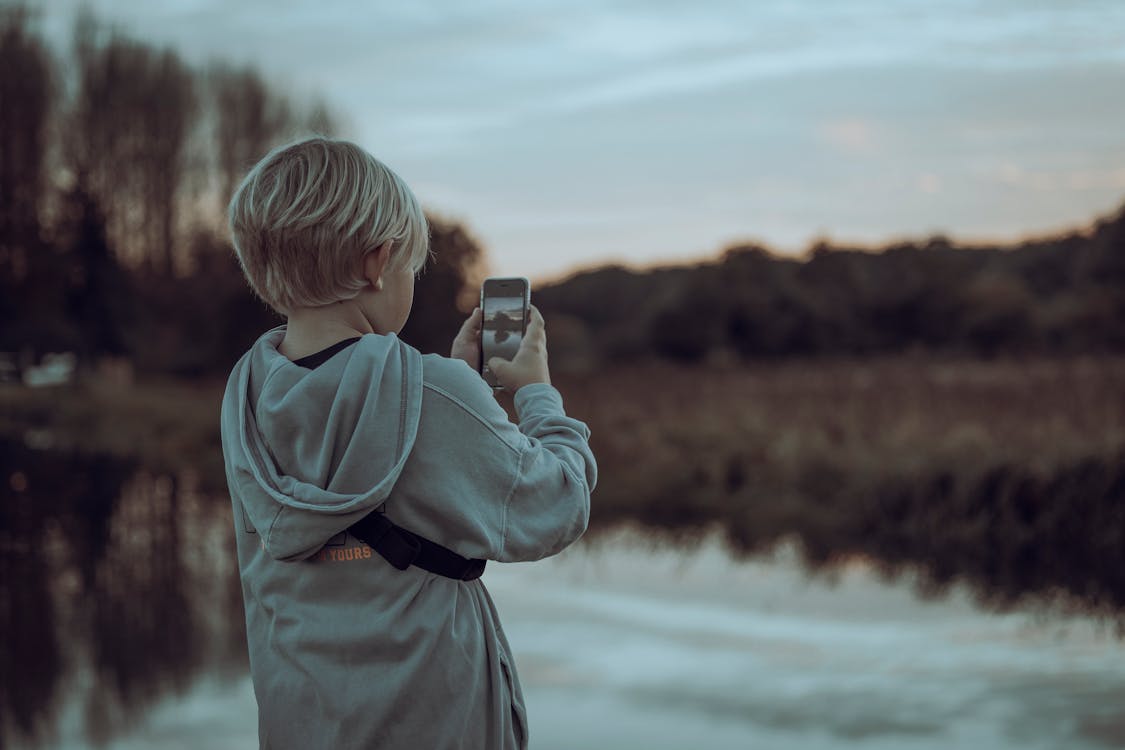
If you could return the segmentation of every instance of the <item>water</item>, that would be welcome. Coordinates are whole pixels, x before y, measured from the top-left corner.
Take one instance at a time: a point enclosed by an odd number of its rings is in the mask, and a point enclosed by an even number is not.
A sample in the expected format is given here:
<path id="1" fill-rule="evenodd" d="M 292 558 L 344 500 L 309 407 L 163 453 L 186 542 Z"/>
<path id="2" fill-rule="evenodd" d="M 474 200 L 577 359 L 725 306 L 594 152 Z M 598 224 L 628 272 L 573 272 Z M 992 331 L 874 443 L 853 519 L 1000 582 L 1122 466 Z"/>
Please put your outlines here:
<path id="1" fill-rule="evenodd" d="M 860 564 L 838 572 L 836 581 L 808 579 L 790 555 L 743 564 L 731 561 L 714 541 L 690 554 L 654 548 L 643 540 L 619 539 L 592 549 L 579 549 L 556 561 L 503 569 L 488 580 L 520 660 L 537 747 L 681 748 L 685 747 L 886 748 L 1012 747 L 1073 748 L 1120 747 L 1125 740 L 1125 713 L 1119 701 L 1125 687 L 1125 650 L 1120 642 L 1091 623 L 1021 613 L 1001 615 L 981 612 L 961 590 L 938 601 L 921 601 L 906 582 L 889 585 Z"/>
<path id="2" fill-rule="evenodd" d="M 861 562 L 809 579 L 790 550 L 749 562 L 734 561 L 714 539 L 680 550 L 638 534 L 624 532 L 580 543 L 556 558 L 529 564 L 489 566 L 484 579 L 500 609 L 525 688 L 534 748 L 896 748 L 1104 748 L 1125 746 L 1125 643 L 1092 621 L 1024 611 L 1004 614 L 981 610 L 964 589 L 935 600 L 920 599 L 908 579 L 888 583 Z M 3 450 L 4 503 L 0 504 L 0 632 L 5 664 L 0 720 L 11 748 L 34 746 L 15 726 L 38 724 L 39 746 L 62 748 L 255 748 L 255 704 L 246 671 L 227 499 L 203 492 L 189 475 L 162 478 L 123 460 L 18 450 Z"/>
<path id="3" fill-rule="evenodd" d="M 921 601 L 905 582 L 888 585 L 860 564 L 838 572 L 835 581 L 808 578 L 787 553 L 766 561 L 734 563 L 714 541 L 693 552 L 654 548 L 643 537 L 621 536 L 573 548 L 557 558 L 530 564 L 490 566 L 485 579 L 502 613 L 525 688 L 535 748 L 557 748 L 877 748 L 1110 748 L 1125 743 L 1125 649 L 1120 641 L 1088 621 L 1025 613 L 991 614 L 978 610 L 964 591 L 936 601 Z M 187 695 L 155 708 L 143 727 L 109 745 L 114 748 L 242 748 L 254 745 L 254 699 L 247 679 L 228 684 L 205 681 Z"/>

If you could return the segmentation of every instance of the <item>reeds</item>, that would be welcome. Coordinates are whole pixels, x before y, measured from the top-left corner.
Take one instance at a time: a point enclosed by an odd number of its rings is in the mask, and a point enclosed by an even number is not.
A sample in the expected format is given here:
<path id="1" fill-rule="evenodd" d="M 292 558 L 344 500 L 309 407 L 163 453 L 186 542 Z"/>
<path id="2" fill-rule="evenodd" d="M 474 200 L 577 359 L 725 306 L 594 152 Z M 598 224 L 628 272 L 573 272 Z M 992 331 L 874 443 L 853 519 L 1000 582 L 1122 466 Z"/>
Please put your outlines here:
<path id="1" fill-rule="evenodd" d="M 954 580 L 968 582 L 985 602 L 1003 606 L 1030 598 L 1047 598 L 1098 611 L 1125 611 L 1125 358 L 1094 358 L 976 361 L 897 357 L 874 360 L 807 361 L 704 370 L 653 365 L 612 371 L 559 381 L 570 412 L 590 423 L 602 478 L 594 497 L 592 531 L 631 520 L 678 537 L 718 525 L 738 554 L 761 553 L 785 538 L 798 540 L 807 563 L 817 569 L 861 556 L 891 575 L 906 568 L 919 573 L 924 590 L 939 591 Z"/>

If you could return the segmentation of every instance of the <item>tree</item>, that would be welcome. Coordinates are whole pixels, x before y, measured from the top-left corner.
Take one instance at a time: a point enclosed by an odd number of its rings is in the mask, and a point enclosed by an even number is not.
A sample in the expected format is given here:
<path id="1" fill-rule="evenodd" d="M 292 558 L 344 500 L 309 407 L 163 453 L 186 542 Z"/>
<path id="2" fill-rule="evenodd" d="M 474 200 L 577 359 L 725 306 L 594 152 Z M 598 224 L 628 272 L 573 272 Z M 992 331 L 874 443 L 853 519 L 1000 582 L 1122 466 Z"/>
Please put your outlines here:
<path id="1" fill-rule="evenodd" d="M 237 68 L 220 63 L 212 66 L 207 75 L 209 92 L 212 103 L 215 169 L 217 180 L 220 214 L 225 214 L 227 203 L 245 172 L 285 135 L 295 129 L 296 125 L 293 108 L 288 100 L 272 91 L 257 71 L 249 67 Z M 324 121 L 331 118 L 325 113 Z"/>
<path id="2" fill-rule="evenodd" d="M 401 335 L 403 339 L 423 352 L 448 355 L 451 343 L 464 319 L 476 304 L 480 285 L 484 275 L 484 253 L 480 246 L 462 226 L 429 216 L 432 260 L 416 282 L 414 307 Z"/>
<path id="3" fill-rule="evenodd" d="M 66 310 L 78 334 L 75 349 L 87 363 L 102 355 L 121 355 L 126 353 L 126 323 L 136 317 L 129 314 L 133 299 L 130 279 L 114 258 L 106 240 L 104 219 L 95 201 L 80 182 L 65 198 L 66 218 L 70 225 L 66 231 L 67 257 L 69 267 L 67 275 Z"/>
<path id="4" fill-rule="evenodd" d="M 29 11 L 23 7 L 0 9 L 0 320 L 4 321 L 0 346 L 13 346 L 18 338 L 26 345 L 27 337 L 16 332 L 18 316 L 25 314 L 30 299 L 28 282 L 36 267 L 46 261 L 40 211 L 46 187 L 45 166 L 50 122 L 56 91 L 53 61 L 39 38 L 32 33 Z"/>
<path id="5" fill-rule="evenodd" d="M 112 31 L 107 35 L 90 14 L 82 14 L 75 27 L 75 55 L 77 63 L 77 91 L 67 130 L 66 152 L 73 172 L 84 176 L 93 199 L 105 211 L 109 242 L 130 266 L 144 263 L 167 274 L 174 270 L 179 230 L 178 211 L 184 177 L 186 147 L 199 110 L 193 74 L 172 50 L 157 50 Z"/>
<path id="6" fill-rule="evenodd" d="M 0 10 L 0 253 L 11 252 L 13 245 L 39 235 L 39 211 L 45 188 L 45 167 L 49 122 L 56 92 L 53 62 L 42 41 L 31 33 L 28 10 L 18 7 Z"/>

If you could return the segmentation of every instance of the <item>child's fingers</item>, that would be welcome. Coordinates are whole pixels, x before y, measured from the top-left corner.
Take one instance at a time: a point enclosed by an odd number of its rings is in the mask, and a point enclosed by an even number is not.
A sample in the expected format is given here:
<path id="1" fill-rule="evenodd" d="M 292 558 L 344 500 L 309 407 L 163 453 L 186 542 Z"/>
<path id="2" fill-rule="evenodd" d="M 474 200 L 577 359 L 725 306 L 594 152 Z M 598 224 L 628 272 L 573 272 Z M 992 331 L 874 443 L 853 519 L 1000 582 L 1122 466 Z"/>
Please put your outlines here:
<path id="1" fill-rule="evenodd" d="M 491 357 L 487 363 L 488 367 L 497 378 L 502 378 L 507 370 L 511 365 L 511 361 L 496 357 Z"/>
<path id="2" fill-rule="evenodd" d="M 551 383 L 547 361 L 547 351 L 544 319 L 536 308 L 530 307 L 528 316 L 529 321 L 515 357 L 511 361 L 494 357 L 489 359 L 488 366 L 498 382 L 504 389 L 514 393 L 522 386 L 533 383 Z"/>
<path id="3" fill-rule="evenodd" d="M 527 327 L 525 335 L 525 341 L 541 344 L 545 344 L 545 322 L 541 314 L 535 306 L 530 306 L 529 313 L 530 321 Z"/>

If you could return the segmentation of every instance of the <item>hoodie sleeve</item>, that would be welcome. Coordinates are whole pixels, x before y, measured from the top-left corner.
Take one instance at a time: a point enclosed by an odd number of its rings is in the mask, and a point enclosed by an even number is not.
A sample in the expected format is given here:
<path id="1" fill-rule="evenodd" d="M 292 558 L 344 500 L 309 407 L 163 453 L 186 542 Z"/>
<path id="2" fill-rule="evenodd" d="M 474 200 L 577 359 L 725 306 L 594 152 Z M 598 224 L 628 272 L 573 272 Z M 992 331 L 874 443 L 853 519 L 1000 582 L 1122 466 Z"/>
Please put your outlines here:
<path id="1" fill-rule="evenodd" d="M 586 530 L 589 518 L 591 492 L 596 483 L 597 471 L 596 462 L 588 443 L 590 432 L 586 424 L 565 415 L 561 394 L 551 385 L 533 384 L 522 387 L 515 395 L 515 404 L 519 420 L 518 430 L 524 435 L 512 487 L 505 501 L 503 516 L 502 543 L 498 559 L 505 561 L 533 560 L 555 554 L 579 538 Z"/>
<path id="2" fill-rule="evenodd" d="M 440 533 L 435 538 L 468 556 L 483 556 L 505 562 L 535 560 L 555 554 L 579 538 L 587 528 L 590 511 L 590 496 L 597 480 L 596 461 L 588 443 L 590 431 L 584 423 L 566 415 L 559 391 L 546 383 L 523 386 L 514 397 L 519 424 L 514 424 L 479 375 L 463 363 L 429 355 L 426 389 L 437 395 L 424 415 L 423 444 L 414 450 L 420 463 L 411 476 L 422 476 L 420 497 L 407 499 L 406 507 L 418 511 L 423 499 L 434 506 L 433 516 L 405 519 L 407 527 L 425 534 L 428 528 Z"/>

